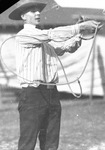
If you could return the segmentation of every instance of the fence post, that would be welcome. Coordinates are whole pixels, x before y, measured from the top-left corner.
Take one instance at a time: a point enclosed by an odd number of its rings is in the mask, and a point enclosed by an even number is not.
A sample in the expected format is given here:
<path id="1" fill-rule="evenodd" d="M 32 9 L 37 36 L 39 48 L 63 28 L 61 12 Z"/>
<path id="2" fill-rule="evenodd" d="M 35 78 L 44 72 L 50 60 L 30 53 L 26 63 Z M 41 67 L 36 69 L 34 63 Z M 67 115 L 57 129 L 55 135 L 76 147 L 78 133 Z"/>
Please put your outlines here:
<path id="1" fill-rule="evenodd" d="M 2 108 L 2 85 L 0 85 L 0 108 Z"/>
<path id="2" fill-rule="evenodd" d="M 95 47 L 96 49 L 95 45 L 93 48 L 93 52 L 92 55 L 93 53 L 92 58 L 92 68 L 91 77 L 91 81 L 90 94 L 90 100 L 94 99 L 93 98 L 93 94 L 94 84 L 94 78 L 95 64 Z"/>

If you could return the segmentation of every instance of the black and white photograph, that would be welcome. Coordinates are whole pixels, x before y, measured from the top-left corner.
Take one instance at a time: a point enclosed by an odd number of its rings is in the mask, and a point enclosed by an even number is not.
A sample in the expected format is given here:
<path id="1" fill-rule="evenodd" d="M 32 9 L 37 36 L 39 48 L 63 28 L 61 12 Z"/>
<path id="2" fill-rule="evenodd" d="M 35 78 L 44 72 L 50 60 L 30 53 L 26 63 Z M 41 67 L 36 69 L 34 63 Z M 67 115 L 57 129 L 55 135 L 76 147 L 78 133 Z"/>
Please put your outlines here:
<path id="1" fill-rule="evenodd" d="M 105 72 L 105 5 L 104 0 L 87 0 L 16 0 L 12 1 L 8 0 L 1 0 L 0 3 L 0 150 L 105 150 Z"/>

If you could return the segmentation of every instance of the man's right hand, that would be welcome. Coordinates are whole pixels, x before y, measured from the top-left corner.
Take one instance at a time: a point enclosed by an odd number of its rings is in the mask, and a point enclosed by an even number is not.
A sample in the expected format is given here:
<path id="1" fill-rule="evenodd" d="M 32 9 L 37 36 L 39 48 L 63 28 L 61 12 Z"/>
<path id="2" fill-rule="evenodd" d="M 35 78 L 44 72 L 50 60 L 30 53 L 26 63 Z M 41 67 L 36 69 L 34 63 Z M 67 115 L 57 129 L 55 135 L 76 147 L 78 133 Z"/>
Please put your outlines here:
<path id="1" fill-rule="evenodd" d="M 102 27 L 102 24 L 100 22 L 92 20 L 87 20 L 89 21 L 85 21 L 81 23 L 79 23 L 80 31 L 81 32 L 82 32 L 86 31 L 90 33 L 90 32 L 93 33 L 94 33 L 96 28 L 98 28 L 99 31 Z"/>

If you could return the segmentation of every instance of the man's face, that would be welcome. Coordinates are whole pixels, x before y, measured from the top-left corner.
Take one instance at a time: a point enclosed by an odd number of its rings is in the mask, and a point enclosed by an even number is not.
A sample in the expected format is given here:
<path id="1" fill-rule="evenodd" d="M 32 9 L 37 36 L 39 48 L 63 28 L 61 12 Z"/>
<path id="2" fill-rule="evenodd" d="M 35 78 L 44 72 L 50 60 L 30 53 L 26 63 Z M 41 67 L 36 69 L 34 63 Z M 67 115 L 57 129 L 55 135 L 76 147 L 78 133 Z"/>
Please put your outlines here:
<path id="1" fill-rule="evenodd" d="M 26 12 L 21 16 L 24 21 L 25 19 L 25 22 L 31 24 L 35 25 L 39 25 L 40 23 L 40 11 L 39 10 L 35 8 L 35 9 L 26 10 L 28 11 Z"/>

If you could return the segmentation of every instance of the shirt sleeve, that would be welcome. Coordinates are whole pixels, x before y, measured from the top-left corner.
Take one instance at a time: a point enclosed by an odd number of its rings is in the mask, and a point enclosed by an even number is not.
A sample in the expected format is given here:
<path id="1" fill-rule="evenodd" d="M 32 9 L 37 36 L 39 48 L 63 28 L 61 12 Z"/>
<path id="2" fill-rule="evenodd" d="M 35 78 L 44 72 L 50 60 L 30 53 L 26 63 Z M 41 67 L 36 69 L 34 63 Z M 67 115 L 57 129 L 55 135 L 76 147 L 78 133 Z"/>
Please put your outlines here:
<path id="1" fill-rule="evenodd" d="M 25 45 L 27 44 L 29 47 L 29 45 L 33 45 L 35 46 L 36 44 L 40 44 L 44 42 L 48 42 L 53 41 L 60 42 L 58 41 L 63 42 L 71 38 L 79 33 L 79 27 L 77 23 L 76 25 L 66 26 L 57 27 L 53 29 L 43 30 L 38 29 L 34 31 L 35 30 L 24 30 L 24 29 L 20 31 L 17 35 L 18 41 L 19 39 L 20 44 Z"/>
<path id="2" fill-rule="evenodd" d="M 33 30 L 34 31 L 28 31 L 23 29 L 22 31 L 21 29 L 21 31 L 17 33 L 17 38 L 20 44 L 23 45 L 27 44 L 28 45 L 34 45 L 34 46 L 38 44 L 40 44 L 44 42 L 49 42 L 50 40 L 49 34 L 49 30 L 38 30 L 37 32 Z"/>
<path id="3" fill-rule="evenodd" d="M 49 34 L 51 41 L 50 40 L 49 44 L 54 47 L 56 54 L 60 56 L 64 54 L 66 51 L 67 53 L 67 51 L 72 53 L 73 52 L 77 49 L 75 45 L 76 45 L 76 43 L 80 41 L 79 35 L 80 37 L 80 32 L 78 24 L 74 25 L 68 26 L 59 27 L 52 29 L 49 30 Z"/>
<path id="4" fill-rule="evenodd" d="M 59 27 L 52 29 L 49 30 L 49 38 L 52 40 L 57 42 L 58 40 L 58 42 L 61 41 L 63 42 L 64 41 L 71 38 L 76 35 L 80 33 L 79 25 L 77 23 L 76 25 L 64 26 Z"/>

